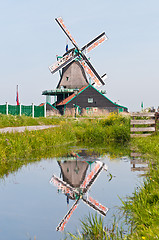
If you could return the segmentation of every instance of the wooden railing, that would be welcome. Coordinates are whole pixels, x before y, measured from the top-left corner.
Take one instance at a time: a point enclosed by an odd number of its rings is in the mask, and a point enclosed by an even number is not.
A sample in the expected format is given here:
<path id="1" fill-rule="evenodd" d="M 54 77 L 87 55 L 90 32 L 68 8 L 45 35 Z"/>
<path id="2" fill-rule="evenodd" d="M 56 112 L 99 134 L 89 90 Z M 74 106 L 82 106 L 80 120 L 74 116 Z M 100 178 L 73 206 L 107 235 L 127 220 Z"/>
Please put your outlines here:
<path id="1" fill-rule="evenodd" d="M 156 114 L 155 112 L 150 112 L 148 113 L 131 113 L 130 128 L 131 137 L 144 137 L 149 136 L 156 131 L 156 123 L 157 119 Z"/>

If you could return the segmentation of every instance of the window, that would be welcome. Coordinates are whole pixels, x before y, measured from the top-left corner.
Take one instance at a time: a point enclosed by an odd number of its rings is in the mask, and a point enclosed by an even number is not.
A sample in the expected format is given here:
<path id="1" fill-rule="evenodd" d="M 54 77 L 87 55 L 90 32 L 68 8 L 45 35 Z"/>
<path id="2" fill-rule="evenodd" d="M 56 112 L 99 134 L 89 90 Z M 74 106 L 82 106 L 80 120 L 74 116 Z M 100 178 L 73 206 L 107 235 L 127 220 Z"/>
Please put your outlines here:
<path id="1" fill-rule="evenodd" d="M 93 103 L 93 98 L 88 98 L 88 103 Z"/>

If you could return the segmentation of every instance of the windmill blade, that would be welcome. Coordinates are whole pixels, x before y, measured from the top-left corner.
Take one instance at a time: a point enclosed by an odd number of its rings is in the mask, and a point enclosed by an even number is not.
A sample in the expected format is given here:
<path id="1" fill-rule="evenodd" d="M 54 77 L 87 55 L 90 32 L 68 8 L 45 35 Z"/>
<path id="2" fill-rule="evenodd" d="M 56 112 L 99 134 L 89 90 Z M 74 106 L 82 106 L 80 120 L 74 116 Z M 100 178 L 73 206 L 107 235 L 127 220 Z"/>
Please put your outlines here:
<path id="1" fill-rule="evenodd" d="M 101 78 L 103 81 L 107 79 L 107 77 L 106 73 L 102 75 Z"/>
<path id="2" fill-rule="evenodd" d="M 105 32 L 104 32 L 98 36 L 91 41 L 83 47 L 82 48 L 81 50 L 82 52 L 85 51 L 85 54 L 89 53 L 91 50 L 98 46 L 106 40 L 108 39 L 106 35 L 105 36 Z"/>
<path id="3" fill-rule="evenodd" d="M 74 198 L 75 193 L 76 194 L 78 195 L 79 193 L 76 189 L 72 187 L 67 183 L 54 175 L 53 176 L 50 181 L 51 185 L 52 183 L 57 187 L 59 188 L 57 189 L 61 189 L 63 193 L 68 194 L 66 193 L 70 194 L 70 197 Z"/>
<path id="4" fill-rule="evenodd" d="M 74 191 L 76 190 L 67 183 L 61 179 L 54 175 L 53 175 L 51 179 L 50 178 L 50 183 L 54 183 L 57 187 L 59 185 L 57 184 L 62 184 L 64 186 L 68 188 L 72 191 Z"/>
<path id="5" fill-rule="evenodd" d="M 55 19 L 61 28 L 64 32 L 75 47 L 75 48 L 79 50 L 78 46 L 76 42 L 73 37 L 72 37 L 70 33 L 65 25 L 63 20 L 62 17 L 57 17 L 59 18 L 55 18 Z"/>
<path id="6" fill-rule="evenodd" d="M 83 59 L 91 70 L 99 81 L 100 81 L 102 85 L 106 85 L 105 84 L 99 75 L 94 68 L 90 62 L 84 54 L 82 54 Z"/>
<path id="7" fill-rule="evenodd" d="M 63 231 L 65 226 L 69 220 L 71 216 L 77 207 L 79 200 L 78 198 L 75 202 L 64 217 L 59 224 L 56 229 L 58 231 Z"/>
<path id="8" fill-rule="evenodd" d="M 90 74 L 90 76 L 95 83 L 100 87 L 101 85 L 105 85 L 105 84 L 102 79 L 96 71 L 92 65 L 83 53 L 82 55 L 81 55 L 84 61 L 80 61 L 81 64 L 87 73 L 89 76 Z"/>
<path id="9" fill-rule="evenodd" d="M 51 72 L 53 74 L 59 70 L 67 65 L 74 60 L 77 56 L 73 55 L 73 52 L 68 53 L 70 54 L 64 56 L 64 57 L 61 58 L 52 65 L 49 67 L 49 69 Z"/>
<path id="10" fill-rule="evenodd" d="M 101 214 L 101 215 L 106 216 L 107 211 L 108 213 L 108 208 L 99 203 L 91 197 L 90 196 L 87 198 L 82 198 L 83 201 L 92 208 Z"/>
<path id="11" fill-rule="evenodd" d="M 99 161 L 97 161 L 95 167 L 93 169 L 88 175 L 85 179 L 83 183 L 81 184 L 80 188 L 83 188 L 83 193 L 86 193 L 90 188 L 97 178 L 103 169 L 104 169 L 105 165 L 105 164 Z"/>
<path id="12" fill-rule="evenodd" d="M 87 73 L 91 78 L 94 82 L 94 85 L 96 83 L 98 87 L 102 86 L 102 84 L 101 83 L 92 71 L 87 65 L 86 66 L 84 61 L 79 61 L 80 63 L 83 67 Z"/>

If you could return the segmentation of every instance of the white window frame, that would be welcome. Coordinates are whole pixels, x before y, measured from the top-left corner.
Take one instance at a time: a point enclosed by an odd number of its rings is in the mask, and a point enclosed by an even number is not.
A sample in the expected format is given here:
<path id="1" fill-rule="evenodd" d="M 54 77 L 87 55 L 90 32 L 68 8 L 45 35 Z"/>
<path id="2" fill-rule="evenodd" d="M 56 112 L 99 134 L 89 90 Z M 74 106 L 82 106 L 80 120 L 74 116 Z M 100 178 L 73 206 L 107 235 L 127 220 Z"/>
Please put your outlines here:
<path id="1" fill-rule="evenodd" d="M 93 103 L 93 98 L 88 98 L 88 103 Z"/>

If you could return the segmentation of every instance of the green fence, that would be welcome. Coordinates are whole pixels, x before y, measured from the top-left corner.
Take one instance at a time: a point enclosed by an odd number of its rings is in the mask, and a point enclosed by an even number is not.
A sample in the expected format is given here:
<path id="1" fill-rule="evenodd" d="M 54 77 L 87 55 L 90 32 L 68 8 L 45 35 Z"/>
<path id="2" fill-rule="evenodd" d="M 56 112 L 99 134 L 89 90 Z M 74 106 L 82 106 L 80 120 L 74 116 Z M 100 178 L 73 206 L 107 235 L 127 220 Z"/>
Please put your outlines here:
<path id="1" fill-rule="evenodd" d="M 44 106 L 34 106 L 34 117 L 44 117 Z"/>
<path id="2" fill-rule="evenodd" d="M 32 116 L 32 108 L 34 107 L 30 106 L 26 106 L 22 105 L 21 108 L 21 115 L 30 116 Z"/>
<path id="3" fill-rule="evenodd" d="M 6 105 L 0 105 L 0 113 L 2 114 L 6 114 Z"/>
<path id="4" fill-rule="evenodd" d="M 36 117 L 46 117 L 46 104 L 45 104 L 42 106 L 36 106 L 33 104 L 29 106 L 21 105 L 8 105 L 8 103 L 4 104 L 6 105 L 0 105 L 0 114 L 4 114 L 9 115 L 7 114 L 14 115 L 20 115 L 20 116 L 22 115 Z"/>
<path id="5" fill-rule="evenodd" d="M 20 115 L 20 105 L 8 105 L 8 114 L 13 115 Z"/>

